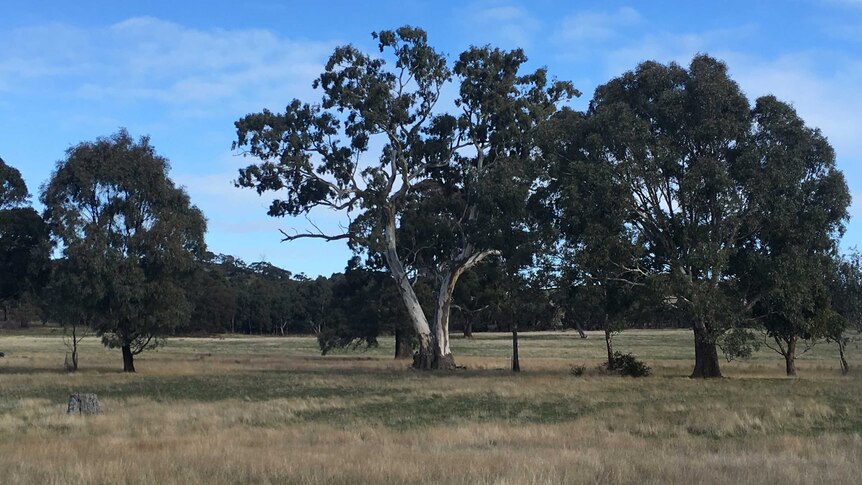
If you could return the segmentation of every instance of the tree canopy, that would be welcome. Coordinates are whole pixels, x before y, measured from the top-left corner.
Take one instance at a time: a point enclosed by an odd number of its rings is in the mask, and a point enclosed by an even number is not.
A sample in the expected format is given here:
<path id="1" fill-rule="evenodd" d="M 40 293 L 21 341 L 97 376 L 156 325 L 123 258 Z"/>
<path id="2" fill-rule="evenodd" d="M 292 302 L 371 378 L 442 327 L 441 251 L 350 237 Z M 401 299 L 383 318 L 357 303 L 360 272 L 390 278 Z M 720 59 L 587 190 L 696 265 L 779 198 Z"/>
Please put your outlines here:
<path id="1" fill-rule="evenodd" d="M 184 288 L 184 280 L 192 271 L 196 258 L 204 251 L 205 220 L 200 211 L 190 203 L 188 195 L 168 178 L 168 161 L 157 154 L 146 136 L 135 141 L 124 129 L 112 136 L 78 144 L 68 149 L 64 160 L 60 160 L 40 196 L 45 208 L 45 217 L 62 246 L 64 256 L 80 269 L 80 284 L 93 299 L 88 300 L 91 324 L 106 346 L 122 348 L 125 371 L 134 371 L 133 356 L 152 346 L 174 326 L 186 320 L 190 311 Z"/>
<path id="2" fill-rule="evenodd" d="M 772 269 L 778 271 L 777 253 L 786 248 L 785 255 L 797 257 L 809 252 L 826 255 L 840 233 L 849 198 L 843 176 L 835 168 L 832 150 L 818 131 L 808 129 L 789 107 L 771 97 L 761 98 L 753 109 L 720 60 L 698 54 L 687 69 L 674 63 L 664 65 L 649 61 L 598 88 L 586 114 L 569 116 L 569 128 L 573 133 L 586 128 L 586 134 L 575 138 L 562 160 L 584 159 L 599 173 L 608 171 L 608 180 L 620 195 L 613 203 L 601 202 L 608 210 L 598 227 L 611 228 L 612 244 L 583 243 L 581 251 L 593 255 L 598 247 L 614 248 L 629 240 L 644 244 L 644 257 L 629 269 L 626 257 L 612 256 L 613 266 L 650 276 L 650 283 L 693 326 L 695 338 L 695 377 L 721 376 L 716 344 L 727 330 L 745 325 L 755 305 L 776 294 L 777 272 L 759 279 L 744 262 L 768 252 Z M 573 219 L 589 211 L 590 199 L 580 196 Z M 588 235 L 596 233 L 590 225 L 581 225 L 575 232 Z M 621 214 L 624 218 L 609 221 L 606 214 Z M 571 191 L 572 184 L 563 184 L 563 196 Z M 794 275 L 793 282 L 806 280 L 806 275 Z M 618 238 L 630 229 L 634 236 Z"/>
<path id="3" fill-rule="evenodd" d="M 284 236 L 286 241 L 305 237 L 326 240 L 345 239 L 358 252 L 385 263 L 396 284 L 420 343 L 415 365 L 421 368 L 453 367 L 454 363 L 449 345 L 449 318 L 453 291 L 461 275 L 486 258 L 516 247 L 519 234 L 525 234 L 524 210 L 534 178 L 531 174 L 535 129 L 555 113 L 559 104 L 577 93 L 568 82 L 550 81 L 545 69 L 521 73 L 526 57 L 520 49 L 505 51 L 488 47 L 473 47 L 462 53 L 450 69 L 446 58 L 429 45 L 424 30 L 406 27 L 373 34 L 383 57 L 370 56 L 349 45 L 336 48 L 314 86 L 324 92 L 320 103 L 290 102 L 283 113 L 261 112 L 237 120 L 237 140 L 233 147 L 261 160 L 240 171 L 237 185 L 280 193 L 268 211 L 273 216 L 305 214 L 318 207 L 341 211 L 351 218 L 346 232 L 331 235 L 318 230 Z M 422 272 L 434 279 L 435 301 L 430 325 L 411 283 L 411 275 Z M 438 107 L 442 90 L 451 80 L 459 90 L 452 106 Z"/>

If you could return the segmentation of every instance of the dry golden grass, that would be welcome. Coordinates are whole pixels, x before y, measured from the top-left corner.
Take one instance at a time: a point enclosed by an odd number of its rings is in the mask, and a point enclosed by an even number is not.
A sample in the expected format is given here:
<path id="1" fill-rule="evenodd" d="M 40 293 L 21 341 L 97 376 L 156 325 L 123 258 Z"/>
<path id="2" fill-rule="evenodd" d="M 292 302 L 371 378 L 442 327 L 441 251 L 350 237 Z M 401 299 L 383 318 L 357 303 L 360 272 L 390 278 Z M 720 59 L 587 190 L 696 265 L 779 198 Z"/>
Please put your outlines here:
<path id="1" fill-rule="evenodd" d="M 121 374 L 119 352 L 103 349 L 95 338 L 84 343 L 79 374 L 61 372 L 64 349 L 60 338 L 47 332 L 43 335 L 0 334 L 0 347 L 8 356 L 0 361 L 0 483 L 473 483 L 857 483 L 862 475 L 862 379 L 856 374 L 840 377 L 831 347 L 820 345 L 799 362 L 800 379 L 783 378 L 781 359 L 765 353 L 723 367 L 728 379 L 707 382 L 690 380 L 690 332 L 628 332 L 619 339 L 619 347 L 646 359 L 657 374 L 641 380 L 602 375 L 595 367 L 601 362 L 602 342 L 597 335 L 585 342 L 566 334 L 527 334 L 522 341 L 522 374 L 508 373 L 507 335 L 483 335 L 473 341 L 455 340 L 456 358 L 469 369 L 444 374 L 409 371 L 405 362 L 388 359 L 389 341 L 374 351 L 319 357 L 310 338 L 174 339 L 167 347 L 138 358 L 136 375 Z M 94 417 L 66 416 L 65 401 L 69 391 L 98 392 L 105 413 Z M 574 363 L 588 366 L 585 377 L 573 377 L 568 370 Z M 851 366 L 861 367 L 861 352 L 853 352 Z"/>

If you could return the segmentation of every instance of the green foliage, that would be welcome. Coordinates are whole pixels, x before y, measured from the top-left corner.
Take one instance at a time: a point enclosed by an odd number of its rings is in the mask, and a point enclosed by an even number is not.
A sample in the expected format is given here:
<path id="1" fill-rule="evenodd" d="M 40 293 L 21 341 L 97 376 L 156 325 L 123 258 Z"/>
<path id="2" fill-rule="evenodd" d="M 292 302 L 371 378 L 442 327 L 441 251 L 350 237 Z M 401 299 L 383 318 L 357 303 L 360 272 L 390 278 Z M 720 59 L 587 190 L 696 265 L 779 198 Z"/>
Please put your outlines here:
<path id="1" fill-rule="evenodd" d="M 636 238 L 643 241 L 650 260 L 641 265 L 661 276 L 654 282 L 662 282 L 690 322 L 698 324 L 707 338 L 713 339 L 734 322 L 734 315 L 741 313 L 728 305 L 736 292 L 725 283 L 730 272 L 729 261 L 735 250 L 738 231 L 746 215 L 745 181 L 739 170 L 740 160 L 735 149 L 745 142 L 749 124 L 748 104 L 741 90 L 728 76 L 724 64 L 707 56 L 696 56 L 687 70 L 673 63 L 665 66 L 650 61 L 598 88 L 588 114 L 591 123 L 589 138 L 596 148 L 588 157 L 608 166 L 619 188 L 629 227 L 636 231 Z"/>
<path id="2" fill-rule="evenodd" d="M 792 340 L 801 339 L 811 341 L 826 335 L 831 308 L 830 281 L 835 275 L 834 256 L 837 250 L 837 240 L 844 230 L 850 196 L 843 174 L 836 168 L 834 152 L 826 139 L 818 130 L 807 127 L 791 106 L 768 96 L 758 99 L 752 113 L 754 133 L 744 149 L 750 187 L 749 192 L 752 205 L 750 237 L 744 243 L 740 259 L 745 262 L 742 271 L 750 298 L 760 298 L 753 308 L 755 317 L 778 346 L 779 353 L 792 357 L 793 349 Z"/>
<path id="3" fill-rule="evenodd" d="M 29 195 L 26 185 L 21 176 L 20 171 L 8 165 L 0 157 L 0 209 L 6 209 L 16 207 L 25 204 Z"/>
<path id="4" fill-rule="evenodd" d="M 168 161 L 155 153 L 146 136 L 135 142 L 124 129 L 112 136 L 78 144 L 68 149 L 65 159 L 60 161 L 41 194 L 47 220 L 63 248 L 63 254 L 80 274 L 89 297 L 80 303 L 90 318 L 90 323 L 107 347 L 123 347 L 124 355 L 133 355 L 158 344 L 159 338 L 189 318 L 191 307 L 187 300 L 185 287 L 204 248 L 205 220 L 200 211 L 190 203 L 188 195 L 168 178 Z"/>
<path id="5" fill-rule="evenodd" d="M 236 122 L 237 138 L 233 146 L 260 160 L 240 171 L 237 185 L 262 192 L 279 191 L 285 197 L 274 200 L 269 209 L 270 216 L 299 215 L 320 206 L 349 214 L 351 222 L 342 234 L 325 234 L 318 230 L 285 236 L 285 241 L 304 237 L 330 240 L 345 239 L 370 270 L 388 266 L 420 339 L 420 353 L 426 356 L 433 338 L 439 354 L 445 353 L 451 297 L 460 276 L 484 259 L 497 254 L 528 265 L 532 251 L 530 223 L 526 206 L 535 178 L 534 146 L 537 128 L 555 113 L 559 104 L 578 94 L 568 82 L 549 81 L 545 69 L 522 73 L 527 58 L 520 49 L 508 51 L 474 46 L 461 54 L 450 69 L 444 56 L 428 44 L 425 31 L 407 26 L 374 34 L 381 56 L 366 55 L 351 45 L 337 47 L 313 86 L 324 93 L 319 105 L 292 100 L 283 113 L 262 112 L 245 116 Z M 431 325 L 445 327 L 432 333 L 408 275 L 422 273 L 435 281 L 438 302 Z M 439 107 L 440 93 L 451 81 L 459 91 L 452 107 Z M 367 153 L 373 146 L 383 146 L 377 153 Z"/>
<path id="6" fill-rule="evenodd" d="M 854 251 L 848 255 L 836 261 L 834 274 L 829 280 L 829 286 L 832 308 L 846 325 L 855 328 L 858 332 L 862 332 L 862 256 L 858 251 Z M 839 323 L 831 326 L 830 336 L 840 335 L 843 330 L 843 325 Z"/>
<path id="7" fill-rule="evenodd" d="M 29 197 L 28 190 L 18 170 L 8 165 L 0 158 L 0 305 L 3 311 L 3 319 L 7 318 L 9 303 L 16 307 L 29 306 L 34 302 L 38 303 L 50 273 L 50 255 L 53 247 L 48 227 L 36 211 L 30 207 L 24 207 Z M 23 325 L 29 321 L 31 315 L 19 315 Z"/>
<path id="8" fill-rule="evenodd" d="M 33 208 L 11 208 L 9 209 L 0 209 L 0 276 L 0 302 L 20 298 L 25 294 L 37 297 L 47 282 L 50 271 L 50 255 L 52 247 L 48 227 Z"/>
<path id="9" fill-rule="evenodd" d="M 616 372 L 623 376 L 634 377 L 644 377 L 650 375 L 652 369 L 643 362 L 638 360 L 630 353 L 622 354 L 624 353 L 618 352 L 614 352 L 612 361 L 608 363 L 608 370 Z"/>
<path id="10" fill-rule="evenodd" d="M 759 336 L 750 329 L 737 327 L 730 330 L 721 336 L 718 340 L 718 345 L 724 353 L 727 360 L 729 362 L 737 358 L 747 359 L 755 352 L 759 350 L 761 346 L 761 340 Z"/>

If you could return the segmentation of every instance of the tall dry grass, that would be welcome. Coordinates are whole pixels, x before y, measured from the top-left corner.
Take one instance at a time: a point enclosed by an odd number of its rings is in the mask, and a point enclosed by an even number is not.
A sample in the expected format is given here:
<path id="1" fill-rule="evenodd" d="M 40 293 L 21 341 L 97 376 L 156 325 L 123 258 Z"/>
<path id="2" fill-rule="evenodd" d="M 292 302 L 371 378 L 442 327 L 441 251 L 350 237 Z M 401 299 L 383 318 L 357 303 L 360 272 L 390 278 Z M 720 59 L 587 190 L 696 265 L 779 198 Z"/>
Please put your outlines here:
<path id="1" fill-rule="evenodd" d="M 522 341 L 524 373 L 507 373 L 505 335 L 455 342 L 458 359 L 468 370 L 438 375 L 406 370 L 406 363 L 389 360 L 388 349 L 320 358 L 309 339 L 178 339 L 162 350 L 139 358 L 137 376 L 121 374 L 118 352 L 103 349 L 94 338 L 84 344 L 79 374 L 62 373 L 62 342 L 54 335 L 0 337 L 7 358 L 0 361 L 0 483 L 618 483 L 857 483 L 862 473 L 862 379 L 856 374 L 841 378 L 825 346 L 800 361 L 800 379 L 783 378 L 780 360 L 766 354 L 724 367 L 729 379 L 707 382 L 687 380 L 689 334 L 682 332 L 631 334 L 627 343 L 658 372 L 645 380 L 605 376 L 595 369 L 602 357 L 599 338 L 586 343 L 562 334 L 552 338 L 530 335 Z M 98 417 L 65 416 L 65 399 L 69 390 L 98 391 L 105 412 Z M 575 363 L 589 366 L 586 376 L 572 377 L 568 368 Z M 664 358 L 649 360 L 648 350 Z M 856 353 L 852 365 L 862 365 Z"/>

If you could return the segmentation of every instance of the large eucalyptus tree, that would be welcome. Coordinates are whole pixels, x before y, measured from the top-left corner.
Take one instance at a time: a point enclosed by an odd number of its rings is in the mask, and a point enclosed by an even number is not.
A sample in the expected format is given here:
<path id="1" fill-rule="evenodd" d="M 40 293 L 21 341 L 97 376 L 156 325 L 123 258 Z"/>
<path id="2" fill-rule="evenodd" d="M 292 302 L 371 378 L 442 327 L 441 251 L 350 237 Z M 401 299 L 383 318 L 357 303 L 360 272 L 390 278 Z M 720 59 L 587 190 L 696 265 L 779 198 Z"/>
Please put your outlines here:
<path id="1" fill-rule="evenodd" d="M 695 366 L 691 377 L 721 377 L 716 344 L 729 329 L 768 320 L 773 336 L 789 330 L 797 335 L 826 302 L 824 289 L 810 286 L 813 276 L 820 273 L 842 230 L 849 198 L 843 176 L 835 167 L 833 150 L 817 130 L 808 129 L 792 109 L 771 97 L 760 98 L 753 109 L 723 63 L 706 55 L 697 55 L 687 69 L 674 63 L 663 65 L 650 61 L 598 88 L 589 109 L 590 134 L 586 137 L 584 157 L 609 167 L 626 206 L 626 223 L 646 244 L 647 263 L 631 269 L 649 274 L 652 282 L 659 283 L 667 303 L 674 306 L 693 327 L 695 340 Z M 790 293 L 806 300 L 798 305 L 785 304 Z"/>
<path id="2" fill-rule="evenodd" d="M 419 368 L 445 368 L 455 366 L 449 344 L 449 317 L 453 291 L 460 276 L 486 258 L 501 254 L 528 233 L 525 207 L 533 182 L 533 140 L 535 129 L 555 113 L 559 104 L 576 94 L 570 83 L 549 81 L 545 69 L 521 73 L 526 58 L 522 50 L 504 51 L 487 47 L 473 47 L 462 53 L 450 69 L 446 58 L 427 43 L 426 32 L 410 26 L 374 34 L 381 56 L 368 55 L 349 45 L 336 48 L 314 86 L 324 93 L 318 103 L 290 102 L 283 113 L 261 112 L 237 120 L 237 140 L 233 146 L 261 161 L 240 171 L 238 186 L 280 193 L 269 209 L 270 216 L 300 215 L 319 207 L 347 213 L 352 219 L 346 231 L 330 235 L 314 228 L 308 232 L 285 235 L 284 239 L 315 238 L 328 241 L 344 239 L 356 250 L 385 265 L 394 278 L 420 343 L 413 364 Z M 436 281 L 436 303 L 430 324 L 412 286 L 411 276 L 420 272 Z M 440 106 L 444 89 L 451 82 L 458 90 L 450 105 Z"/>

